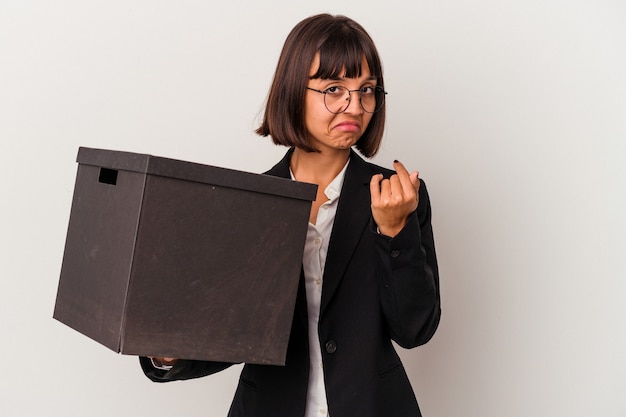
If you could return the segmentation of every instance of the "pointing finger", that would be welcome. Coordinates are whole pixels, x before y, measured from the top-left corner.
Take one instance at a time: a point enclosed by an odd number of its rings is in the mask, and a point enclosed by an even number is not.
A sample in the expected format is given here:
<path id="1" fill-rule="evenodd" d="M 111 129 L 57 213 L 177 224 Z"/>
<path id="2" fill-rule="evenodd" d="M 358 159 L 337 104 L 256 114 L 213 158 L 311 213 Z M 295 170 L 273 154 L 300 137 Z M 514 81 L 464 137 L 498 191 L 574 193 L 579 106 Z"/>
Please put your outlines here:
<path id="1" fill-rule="evenodd" d="M 402 163 L 395 159 L 394 164 L 394 168 L 395 168 L 405 193 L 417 192 L 417 191 L 419 185 L 418 174 L 416 170 L 410 174 L 406 168 Z"/>

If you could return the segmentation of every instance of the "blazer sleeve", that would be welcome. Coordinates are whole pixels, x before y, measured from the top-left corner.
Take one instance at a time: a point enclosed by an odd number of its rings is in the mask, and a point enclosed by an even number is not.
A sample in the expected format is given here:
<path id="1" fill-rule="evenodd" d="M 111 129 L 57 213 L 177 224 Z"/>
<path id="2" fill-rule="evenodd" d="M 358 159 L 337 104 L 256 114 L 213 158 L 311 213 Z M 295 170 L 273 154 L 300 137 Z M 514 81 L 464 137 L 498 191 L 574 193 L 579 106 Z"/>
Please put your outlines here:
<path id="1" fill-rule="evenodd" d="M 167 382 L 179 380 L 184 380 L 202 377 L 216 373 L 225 369 L 233 365 L 232 363 L 189 360 L 180 360 L 168 371 L 155 368 L 152 364 L 150 359 L 146 357 L 139 357 L 141 367 L 145 375 L 151 380 L 155 382 Z"/>
<path id="2" fill-rule="evenodd" d="M 419 201 L 418 208 L 410 217 L 402 231 L 393 238 L 378 234 L 374 236 L 381 297 L 381 306 L 391 338 L 402 347 L 411 348 L 424 344 L 432 338 L 438 326 L 441 315 L 439 277 L 431 219 L 431 205 L 425 184 L 420 178 Z"/>

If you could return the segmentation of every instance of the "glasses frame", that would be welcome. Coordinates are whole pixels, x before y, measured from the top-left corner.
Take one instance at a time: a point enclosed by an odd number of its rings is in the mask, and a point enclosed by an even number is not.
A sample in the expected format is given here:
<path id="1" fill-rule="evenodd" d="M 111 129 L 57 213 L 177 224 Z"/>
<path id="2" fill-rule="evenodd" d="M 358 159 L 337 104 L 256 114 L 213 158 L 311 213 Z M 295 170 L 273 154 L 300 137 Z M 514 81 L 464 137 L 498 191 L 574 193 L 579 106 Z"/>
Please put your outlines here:
<path id="1" fill-rule="evenodd" d="M 326 102 L 326 98 L 327 90 L 320 90 L 312 88 L 307 86 L 306 89 L 319 93 L 324 95 L 324 104 L 326 108 L 330 113 L 335 114 L 340 114 L 344 112 L 349 108 L 351 101 L 352 93 L 357 91 L 359 98 L 359 105 L 363 111 L 369 114 L 373 114 L 380 110 L 383 106 L 385 101 L 385 96 L 388 94 L 382 87 L 378 86 L 372 87 L 378 92 L 383 94 L 381 96 L 383 99 L 382 103 L 375 110 L 371 112 L 365 109 L 362 102 L 362 98 L 361 93 L 362 93 L 361 88 L 352 90 L 342 87 L 337 86 L 334 88 L 343 88 L 347 90 L 348 94 L 347 104 L 343 110 L 336 112 L 330 110 Z"/>

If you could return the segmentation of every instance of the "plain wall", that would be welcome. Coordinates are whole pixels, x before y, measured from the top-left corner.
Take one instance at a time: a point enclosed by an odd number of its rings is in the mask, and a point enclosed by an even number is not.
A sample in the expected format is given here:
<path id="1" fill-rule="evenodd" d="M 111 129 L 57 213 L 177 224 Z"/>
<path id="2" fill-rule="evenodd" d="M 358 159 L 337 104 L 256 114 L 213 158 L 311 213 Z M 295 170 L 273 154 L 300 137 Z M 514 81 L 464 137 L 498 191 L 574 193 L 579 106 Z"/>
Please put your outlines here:
<path id="1" fill-rule="evenodd" d="M 441 276 L 443 317 L 436 337 L 424 347 L 401 352 L 425 417 L 568 417 L 587 416 L 620 417 L 626 416 L 626 242 L 626 4 L 621 0 L 404 1 L 364 2 L 355 0 L 306 2 L 279 0 L 273 2 L 233 1 L 217 5 L 202 0 L 158 1 L 1 0 L 0 5 L 0 243 L 0 361 L 0 416 L 225 416 L 237 382 L 240 366 L 201 380 L 154 385 L 142 375 L 135 357 L 118 355 L 52 319 L 76 170 L 75 158 L 79 146 L 133 151 L 261 173 L 274 164 L 285 150 L 254 134 L 282 44 L 289 30 L 304 17 L 324 11 L 349 15 L 364 25 L 376 41 L 384 61 L 389 115 L 384 147 L 374 161 L 389 167 L 395 158 L 420 171 L 430 190 Z"/>

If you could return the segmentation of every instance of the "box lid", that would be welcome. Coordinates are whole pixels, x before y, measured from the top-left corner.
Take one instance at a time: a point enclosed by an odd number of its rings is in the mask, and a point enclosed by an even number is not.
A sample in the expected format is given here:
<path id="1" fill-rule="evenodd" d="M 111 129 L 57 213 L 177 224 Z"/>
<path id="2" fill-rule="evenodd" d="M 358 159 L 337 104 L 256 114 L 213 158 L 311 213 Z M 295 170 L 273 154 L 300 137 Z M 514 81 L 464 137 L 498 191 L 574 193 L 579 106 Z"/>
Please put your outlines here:
<path id="1" fill-rule="evenodd" d="M 137 153 L 80 147 L 77 156 L 77 163 L 82 164 L 103 167 L 109 169 L 137 172 L 226 187 L 282 196 L 310 201 L 314 201 L 316 197 L 317 185 L 261 174 L 253 173 L 167 158 Z"/>

